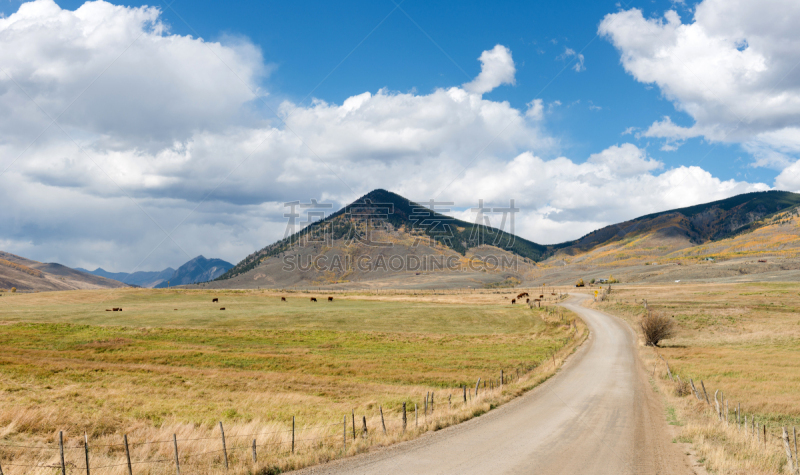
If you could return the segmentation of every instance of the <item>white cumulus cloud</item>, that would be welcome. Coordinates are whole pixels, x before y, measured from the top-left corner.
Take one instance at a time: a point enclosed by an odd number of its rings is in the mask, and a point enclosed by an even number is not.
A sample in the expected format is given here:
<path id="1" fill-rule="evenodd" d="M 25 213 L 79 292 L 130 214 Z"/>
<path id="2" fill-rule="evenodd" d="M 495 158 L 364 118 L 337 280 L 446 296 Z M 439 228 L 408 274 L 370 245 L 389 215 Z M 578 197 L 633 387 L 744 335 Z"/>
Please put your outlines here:
<path id="1" fill-rule="evenodd" d="M 797 154 L 793 147 L 800 139 L 800 69 L 795 68 L 800 61 L 800 3 L 789 0 L 704 0 L 695 7 L 693 18 L 684 20 L 673 10 L 667 11 L 662 18 L 645 18 L 640 10 L 635 8 L 607 15 L 599 26 L 599 33 L 610 40 L 620 53 L 623 67 L 639 82 L 657 85 L 676 108 L 694 118 L 694 124 L 687 127 L 677 125 L 668 117 L 654 123 L 641 135 L 667 139 L 667 146 L 675 147 L 688 138 L 703 137 L 711 141 L 722 141 L 745 144 L 745 149 L 755 152 L 756 164 L 781 167 L 797 160 Z M 773 152 L 784 154 L 784 160 L 776 160 Z"/>
<path id="2" fill-rule="evenodd" d="M 160 19 L 160 11 L 154 7 L 129 8 L 100 1 L 86 3 L 75 11 L 64 10 L 51 0 L 38 0 L 20 5 L 18 11 L 0 20 L 0 64 L 5 74 L 0 74 L 0 127 L 5 139 L 28 144 L 53 119 L 68 130 L 79 130 L 81 137 L 103 138 L 116 145 L 141 147 L 155 141 L 159 144 L 185 138 L 196 130 L 217 129 L 240 119 L 244 112 L 241 105 L 255 99 L 259 82 L 269 69 L 264 63 L 259 50 L 249 42 L 241 41 L 225 45 L 187 36 L 171 35 Z"/>
<path id="3" fill-rule="evenodd" d="M 505 84 L 515 84 L 515 77 L 516 69 L 512 57 L 511 52 L 507 47 L 498 44 L 491 50 L 484 51 L 479 58 L 482 66 L 480 74 L 472 81 L 463 85 L 464 89 L 475 94 L 483 94 L 489 92 L 499 86 Z"/>

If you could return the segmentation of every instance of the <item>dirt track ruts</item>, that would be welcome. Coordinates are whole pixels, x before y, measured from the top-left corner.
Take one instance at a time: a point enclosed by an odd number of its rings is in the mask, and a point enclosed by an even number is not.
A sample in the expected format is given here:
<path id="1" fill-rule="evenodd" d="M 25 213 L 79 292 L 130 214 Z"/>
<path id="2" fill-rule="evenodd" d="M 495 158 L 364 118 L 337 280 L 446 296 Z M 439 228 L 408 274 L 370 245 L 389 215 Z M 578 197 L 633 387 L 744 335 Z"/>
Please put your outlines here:
<path id="1" fill-rule="evenodd" d="M 534 390 L 483 416 L 443 430 L 426 434 L 418 439 L 376 451 L 295 472 L 299 474 L 512 474 L 598 474 L 609 475 L 632 474 L 694 474 L 679 446 L 672 443 L 660 399 L 653 389 L 636 353 L 636 336 L 624 322 L 607 314 L 583 307 L 574 298 L 564 305 L 582 317 L 591 330 L 590 338 L 565 364 L 558 374 Z"/>

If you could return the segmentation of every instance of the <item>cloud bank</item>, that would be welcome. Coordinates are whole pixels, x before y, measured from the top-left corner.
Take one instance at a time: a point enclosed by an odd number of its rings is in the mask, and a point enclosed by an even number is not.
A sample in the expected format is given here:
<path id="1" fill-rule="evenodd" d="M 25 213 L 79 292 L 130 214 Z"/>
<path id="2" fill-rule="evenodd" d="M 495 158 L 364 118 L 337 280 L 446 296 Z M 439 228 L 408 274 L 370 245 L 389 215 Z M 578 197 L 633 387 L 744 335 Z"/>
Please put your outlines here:
<path id="1" fill-rule="evenodd" d="M 284 201 L 318 199 L 340 206 L 380 186 L 419 201 L 435 198 L 455 202 L 454 209 L 475 207 L 480 198 L 488 204 L 507 205 L 511 198 L 521 210 L 516 231 L 525 237 L 545 244 L 575 238 L 601 226 L 651 212 L 768 188 L 763 184 L 720 180 L 698 166 L 669 169 L 630 142 L 614 145 L 584 159 L 559 156 L 559 140 L 547 131 L 547 111 L 540 99 L 532 100 L 524 110 L 482 96 L 495 88 L 515 84 L 515 68 L 510 49 L 500 44 L 480 55 L 481 73 L 467 84 L 420 93 L 401 93 L 384 89 L 355 95 L 338 104 L 316 99 L 306 107 L 290 100 L 278 101 L 267 85 L 271 67 L 258 47 L 242 39 L 228 44 L 172 34 L 155 7 L 131 8 L 91 1 L 74 11 L 63 10 L 50 0 L 35 0 L 0 22 L 0 201 L 13 205 L 0 207 L 0 249 L 40 260 L 115 271 L 149 270 L 178 265 L 199 254 L 235 261 L 285 234 Z"/>

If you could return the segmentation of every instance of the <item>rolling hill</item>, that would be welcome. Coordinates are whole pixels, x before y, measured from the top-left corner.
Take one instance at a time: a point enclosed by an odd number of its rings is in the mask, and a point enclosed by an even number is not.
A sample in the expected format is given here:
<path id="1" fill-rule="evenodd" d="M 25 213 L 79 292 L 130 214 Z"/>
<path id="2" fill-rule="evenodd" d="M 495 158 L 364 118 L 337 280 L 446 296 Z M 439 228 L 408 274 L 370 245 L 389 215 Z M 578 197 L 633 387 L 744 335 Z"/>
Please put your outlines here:
<path id="1" fill-rule="evenodd" d="M 577 240 L 553 246 L 553 251 L 548 262 L 564 261 L 575 264 L 614 265 L 627 265 L 640 263 L 665 257 L 679 251 L 686 250 L 709 243 L 722 241 L 755 231 L 770 224 L 770 218 L 800 205 L 800 194 L 780 191 L 767 191 L 743 194 L 719 201 L 647 215 L 625 222 L 604 227 Z"/>
<path id="2" fill-rule="evenodd" d="M 10 289 L 15 287 L 19 291 L 23 292 L 44 291 L 88 289 L 118 288 L 127 286 L 117 281 L 79 271 L 56 263 L 43 263 L 24 258 L 10 253 L 0 251 L 0 289 Z"/>

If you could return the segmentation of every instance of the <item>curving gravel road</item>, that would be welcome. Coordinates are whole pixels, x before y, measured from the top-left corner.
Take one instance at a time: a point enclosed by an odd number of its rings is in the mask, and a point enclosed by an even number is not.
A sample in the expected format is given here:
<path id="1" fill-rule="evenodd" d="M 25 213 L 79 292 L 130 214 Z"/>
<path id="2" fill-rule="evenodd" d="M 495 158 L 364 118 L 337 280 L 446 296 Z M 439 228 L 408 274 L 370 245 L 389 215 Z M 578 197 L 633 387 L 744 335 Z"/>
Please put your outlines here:
<path id="1" fill-rule="evenodd" d="M 607 314 L 580 306 L 578 299 L 574 298 L 564 305 L 580 315 L 591 329 L 590 338 L 566 363 L 557 375 L 533 391 L 483 416 L 444 430 L 426 434 L 418 439 L 373 452 L 296 472 L 300 474 L 481 474 L 597 474 L 610 475 L 633 474 L 692 474 L 690 463 L 677 445 L 672 443 L 660 401 L 652 389 L 636 354 L 636 336 L 624 322 Z"/>

